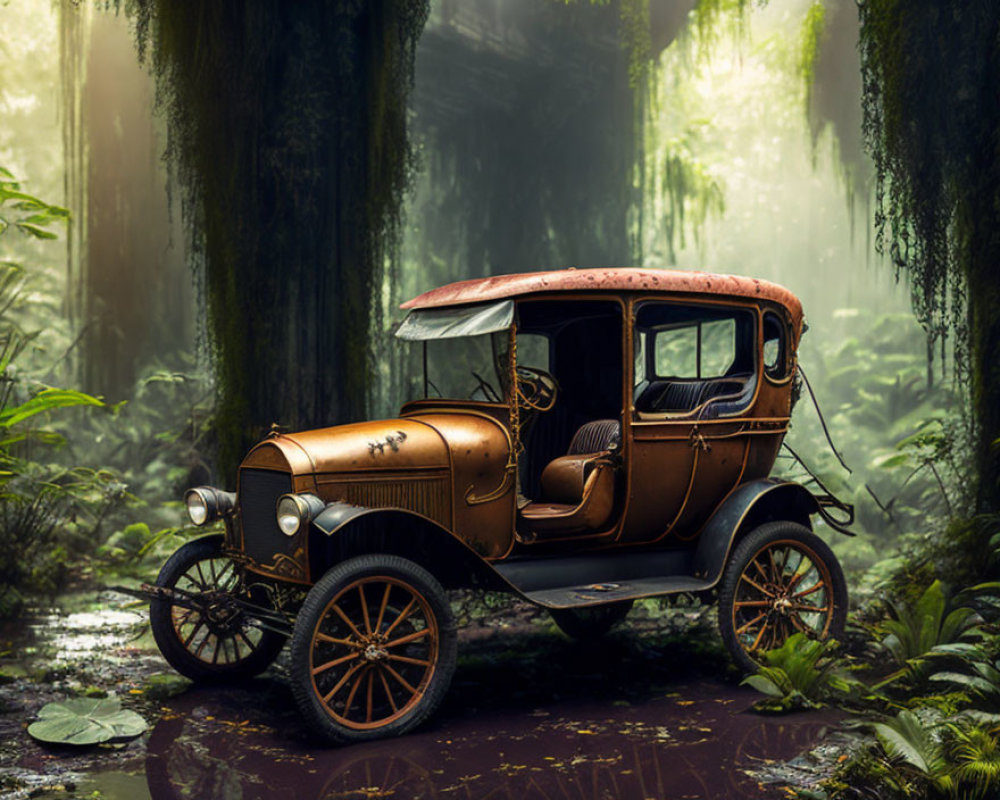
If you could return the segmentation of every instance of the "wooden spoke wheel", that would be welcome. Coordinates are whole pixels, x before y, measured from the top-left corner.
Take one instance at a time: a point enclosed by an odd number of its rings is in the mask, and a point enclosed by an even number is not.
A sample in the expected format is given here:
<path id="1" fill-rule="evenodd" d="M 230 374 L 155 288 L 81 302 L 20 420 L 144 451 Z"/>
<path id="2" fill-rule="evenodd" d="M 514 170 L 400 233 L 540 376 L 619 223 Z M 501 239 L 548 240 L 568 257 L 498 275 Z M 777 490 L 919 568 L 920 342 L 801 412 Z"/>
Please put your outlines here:
<path id="1" fill-rule="evenodd" d="M 434 576 L 413 562 L 391 555 L 368 555 L 351 559 L 331 569 L 310 591 L 296 621 L 291 647 L 291 670 L 295 700 L 314 731 L 331 742 L 346 743 L 402 734 L 424 721 L 440 703 L 450 683 L 456 660 L 456 631 L 448 600 Z"/>
<path id="2" fill-rule="evenodd" d="M 195 595 L 193 606 L 176 605 L 167 600 L 150 601 L 150 622 L 155 641 L 164 657 L 178 672 L 195 681 L 207 681 L 245 678 L 258 674 L 274 661 L 284 644 L 284 636 L 257 627 L 234 600 L 239 595 L 248 596 L 244 588 L 240 568 L 222 552 L 223 536 L 214 535 L 186 543 L 170 557 L 159 573 L 156 585 Z"/>
<path id="3" fill-rule="evenodd" d="M 787 521 L 768 523 L 752 531 L 738 543 L 728 563 L 722 581 L 719 600 L 719 621 L 722 637 L 734 660 L 747 672 L 756 671 L 761 653 L 781 646 L 796 631 L 815 639 L 837 638 L 843 633 L 847 608 L 847 589 L 842 570 L 836 558 L 826 543 L 804 526 Z"/>

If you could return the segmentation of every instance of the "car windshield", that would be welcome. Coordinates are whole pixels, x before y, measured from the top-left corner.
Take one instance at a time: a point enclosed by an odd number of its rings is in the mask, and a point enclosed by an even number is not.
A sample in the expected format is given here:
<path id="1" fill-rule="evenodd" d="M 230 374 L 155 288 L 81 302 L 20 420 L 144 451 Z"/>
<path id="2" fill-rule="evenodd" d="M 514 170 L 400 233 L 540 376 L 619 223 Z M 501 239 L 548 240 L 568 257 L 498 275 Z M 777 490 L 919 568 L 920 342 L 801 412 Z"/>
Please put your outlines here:
<path id="1" fill-rule="evenodd" d="M 429 398 L 466 399 L 487 402 L 505 402 L 509 371 L 509 334 L 504 331 L 485 335 L 430 340 L 425 342 L 426 351 L 424 395 Z"/>
<path id="2" fill-rule="evenodd" d="M 395 333 L 399 339 L 423 342 L 424 374 L 423 397 L 499 402 L 505 402 L 509 380 L 509 333 L 514 314 L 513 302 L 508 300 L 495 303 L 415 310 L 408 315 Z"/>

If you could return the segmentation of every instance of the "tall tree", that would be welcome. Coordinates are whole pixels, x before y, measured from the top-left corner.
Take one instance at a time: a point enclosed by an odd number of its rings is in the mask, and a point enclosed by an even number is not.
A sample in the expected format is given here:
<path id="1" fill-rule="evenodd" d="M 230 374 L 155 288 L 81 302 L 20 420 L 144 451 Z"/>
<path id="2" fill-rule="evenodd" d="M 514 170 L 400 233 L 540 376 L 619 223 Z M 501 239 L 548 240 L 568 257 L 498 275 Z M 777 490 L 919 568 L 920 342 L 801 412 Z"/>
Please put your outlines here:
<path id="1" fill-rule="evenodd" d="M 947 3 L 930 0 L 867 0 L 860 2 L 864 133 L 876 167 L 876 226 L 879 244 L 910 280 L 917 314 L 932 337 L 955 332 L 959 375 L 970 389 L 973 443 L 978 476 L 977 497 L 979 510 L 1000 510 L 1000 460 L 996 444 L 1000 436 L 1000 139 L 1000 7 L 994 0 Z"/>
<path id="2" fill-rule="evenodd" d="M 428 13 L 428 0 L 208 0 L 194 4 L 157 0 L 134 0 L 139 44 L 149 47 L 169 125 L 169 151 L 180 171 L 186 220 L 199 262 L 218 392 L 219 480 L 231 482 L 247 446 L 274 422 L 296 428 L 355 420 L 365 414 L 373 367 L 369 339 L 385 258 L 392 250 L 411 161 L 407 137 L 406 102 L 412 83 L 414 49 Z"/>

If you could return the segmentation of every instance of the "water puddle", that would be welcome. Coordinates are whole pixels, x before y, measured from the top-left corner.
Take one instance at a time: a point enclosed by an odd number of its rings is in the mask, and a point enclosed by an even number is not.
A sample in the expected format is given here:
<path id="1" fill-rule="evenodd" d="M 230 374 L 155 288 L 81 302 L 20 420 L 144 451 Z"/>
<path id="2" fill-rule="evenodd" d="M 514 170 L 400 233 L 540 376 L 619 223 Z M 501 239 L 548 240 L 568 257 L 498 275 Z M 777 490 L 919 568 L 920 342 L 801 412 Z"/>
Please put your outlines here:
<path id="1" fill-rule="evenodd" d="M 119 608 L 37 616 L 21 637 L 22 650 L 34 650 L 34 660 L 67 660 L 67 676 L 40 684 L 24 679 L 0 688 L 20 698 L 18 709 L 0 716 L 0 728 L 19 742 L 16 750 L 0 755 L 0 772 L 23 772 L 24 797 L 53 798 L 67 796 L 55 783 L 72 783 L 75 796 L 98 795 L 106 800 L 259 799 L 311 800 L 397 798 L 440 798 L 444 800 L 594 800 L 776 799 L 788 796 L 779 783 L 761 784 L 755 775 L 781 775 L 777 765 L 815 746 L 838 720 L 835 712 L 766 717 L 748 711 L 757 694 L 741 686 L 718 642 L 711 614 L 636 617 L 633 624 L 591 645 L 569 642 L 541 618 L 489 627 L 473 624 L 462 630 L 459 664 L 450 693 L 428 725 L 403 738 L 341 748 L 318 747 L 303 731 L 287 681 L 284 656 L 265 676 L 240 686 L 192 687 L 177 696 L 154 699 L 150 675 L 168 668 L 138 636 L 146 626 L 143 614 Z M 48 750 L 26 738 L 22 725 L 44 701 L 79 691 L 89 681 L 116 692 L 151 721 L 151 732 L 116 749 Z"/>
<path id="2" fill-rule="evenodd" d="M 217 797 L 317 800 L 332 798 L 460 798 L 464 800 L 606 800 L 769 798 L 785 796 L 774 787 L 764 787 L 742 770 L 760 767 L 763 762 L 790 758 L 817 742 L 833 719 L 815 714 L 770 719 L 744 712 L 754 694 L 716 681 L 684 685 L 683 696 L 667 696 L 629 705 L 559 704 L 526 712 L 460 716 L 444 715 L 432 728 L 400 739 L 336 749 L 319 749 L 289 736 L 287 727 L 271 728 L 237 702 L 222 704 L 200 692 L 178 704 L 155 728 L 148 744 L 146 766 L 149 796 L 154 800 Z M 267 694 L 282 695 L 275 686 Z"/>

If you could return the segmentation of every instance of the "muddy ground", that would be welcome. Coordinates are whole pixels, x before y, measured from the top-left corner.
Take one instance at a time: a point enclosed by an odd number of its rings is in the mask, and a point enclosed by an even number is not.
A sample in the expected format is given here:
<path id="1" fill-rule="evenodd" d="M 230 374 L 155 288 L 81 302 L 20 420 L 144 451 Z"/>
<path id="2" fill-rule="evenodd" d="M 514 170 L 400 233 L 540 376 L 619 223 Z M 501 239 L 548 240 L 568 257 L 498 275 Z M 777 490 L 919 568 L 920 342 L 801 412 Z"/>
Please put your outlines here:
<path id="1" fill-rule="evenodd" d="M 88 592 L 67 596 L 59 604 L 0 630 L 0 798 L 195 799 L 443 798 L 450 800 L 493 800 L 697 798 L 788 798 L 787 781 L 812 784 L 821 776 L 838 741 L 836 713 L 824 711 L 770 718 L 750 711 L 756 692 L 742 686 L 716 638 L 714 609 L 693 607 L 665 610 L 651 600 L 633 610 L 626 623 L 596 644 L 574 643 L 558 632 L 547 616 L 526 604 L 507 602 L 491 609 L 475 598 L 456 597 L 456 611 L 465 623 L 460 636 L 460 658 L 452 689 L 438 713 L 420 731 L 400 739 L 336 749 L 316 747 L 302 730 L 286 680 L 284 656 L 262 677 L 242 685 L 201 689 L 173 674 L 153 646 L 144 611 L 121 594 Z M 130 742 L 73 749 L 39 745 L 25 731 L 43 704 L 72 696 L 114 694 L 149 722 L 149 731 Z"/>

